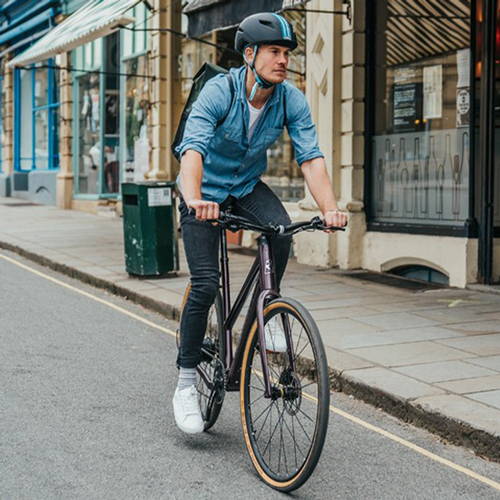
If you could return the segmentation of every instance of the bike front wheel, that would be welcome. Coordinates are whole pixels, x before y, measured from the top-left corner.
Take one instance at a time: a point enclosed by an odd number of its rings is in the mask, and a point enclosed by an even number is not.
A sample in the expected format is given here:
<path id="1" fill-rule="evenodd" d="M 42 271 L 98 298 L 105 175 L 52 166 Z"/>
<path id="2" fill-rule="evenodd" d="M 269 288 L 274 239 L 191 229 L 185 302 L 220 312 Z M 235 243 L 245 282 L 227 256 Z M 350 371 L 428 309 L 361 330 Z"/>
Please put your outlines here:
<path id="1" fill-rule="evenodd" d="M 328 425 L 330 398 L 328 368 L 324 347 L 317 327 L 309 312 L 299 303 L 291 299 L 279 298 L 269 303 L 264 311 L 265 330 L 276 333 L 277 329 L 289 338 L 290 352 L 279 353 L 266 351 L 273 395 L 266 399 L 257 322 L 253 324 L 246 343 L 242 364 L 240 405 L 244 439 L 249 455 L 260 478 L 272 488 L 286 492 L 295 490 L 305 483 L 315 469 L 322 451 Z"/>

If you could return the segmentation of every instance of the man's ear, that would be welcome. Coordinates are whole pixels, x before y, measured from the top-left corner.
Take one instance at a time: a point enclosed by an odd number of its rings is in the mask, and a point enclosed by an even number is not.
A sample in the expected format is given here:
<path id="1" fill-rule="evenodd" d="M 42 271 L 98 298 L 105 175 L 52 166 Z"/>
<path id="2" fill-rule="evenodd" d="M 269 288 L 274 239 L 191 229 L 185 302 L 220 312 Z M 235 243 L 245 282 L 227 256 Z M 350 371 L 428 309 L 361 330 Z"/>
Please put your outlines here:
<path id="1" fill-rule="evenodd" d="M 244 49 L 244 59 L 247 64 L 251 64 L 253 62 L 254 56 L 254 51 L 253 47 L 249 46 Z"/>

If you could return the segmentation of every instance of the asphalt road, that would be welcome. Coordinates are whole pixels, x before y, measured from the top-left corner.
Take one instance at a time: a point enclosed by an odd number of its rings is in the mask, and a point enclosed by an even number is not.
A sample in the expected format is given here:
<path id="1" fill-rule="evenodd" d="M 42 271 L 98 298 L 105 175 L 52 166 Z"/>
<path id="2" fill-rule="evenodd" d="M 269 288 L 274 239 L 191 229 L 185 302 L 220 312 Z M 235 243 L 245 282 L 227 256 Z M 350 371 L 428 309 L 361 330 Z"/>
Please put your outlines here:
<path id="1" fill-rule="evenodd" d="M 176 382 L 175 339 L 167 332 L 176 330 L 176 324 L 129 302 L 65 277 L 6 252 L 0 252 L 0 499 L 37 498 L 134 499 L 165 498 L 185 499 L 280 498 L 284 495 L 269 489 L 255 475 L 243 444 L 237 394 L 228 394 L 220 418 L 212 432 L 192 437 L 185 436 L 174 426 L 171 399 Z M 327 441 L 320 463 L 308 483 L 292 494 L 292 498 L 325 499 L 500 499 L 500 465 L 483 460 L 464 449 L 446 444 L 425 431 L 405 424 L 367 405 L 341 394 L 332 394 L 332 403 L 348 415 L 332 413 Z M 349 419 L 349 414 L 417 445 L 425 451 L 420 452 Z M 448 459 L 450 466 L 436 461 L 432 454 Z M 18 263 L 44 274 L 39 276 Z M 456 470 L 452 464 L 464 467 L 465 471 Z"/>

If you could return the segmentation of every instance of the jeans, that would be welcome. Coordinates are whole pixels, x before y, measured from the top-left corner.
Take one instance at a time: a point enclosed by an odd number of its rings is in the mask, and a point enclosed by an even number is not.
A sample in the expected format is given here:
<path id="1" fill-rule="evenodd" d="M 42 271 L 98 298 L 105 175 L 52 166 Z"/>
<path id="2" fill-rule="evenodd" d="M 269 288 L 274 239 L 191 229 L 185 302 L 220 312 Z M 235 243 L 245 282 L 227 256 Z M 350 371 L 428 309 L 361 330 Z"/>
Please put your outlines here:
<path id="1" fill-rule="evenodd" d="M 219 286 L 219 242 L 220 228 L 203 221 L 198 221 L 193 214 L 189 213 L 184 201 L 179 204 L 181 230 L 187 261 L 191 276 L 191 290 L 183 311 L 180 328 L 180 346 L 177 361 L 178 366 L 185 368 L 195 368 L 200 360 L 201 348 L 205 334 L 209 310 L 215 299 Z M 229 197 L 220 205 L 223 210 L 231 206 L 231 213 L 244 217 L 255 223 L 263 225 L 270 223 L 288 225 L 291 221 L 281 202 L 266 184 L 259 181 L 251 193 L 239 199 Z M 291 236 L 270 237 L 270 244 L 274 261 L 278 287 L 284 274 L 290 252 Z"/>

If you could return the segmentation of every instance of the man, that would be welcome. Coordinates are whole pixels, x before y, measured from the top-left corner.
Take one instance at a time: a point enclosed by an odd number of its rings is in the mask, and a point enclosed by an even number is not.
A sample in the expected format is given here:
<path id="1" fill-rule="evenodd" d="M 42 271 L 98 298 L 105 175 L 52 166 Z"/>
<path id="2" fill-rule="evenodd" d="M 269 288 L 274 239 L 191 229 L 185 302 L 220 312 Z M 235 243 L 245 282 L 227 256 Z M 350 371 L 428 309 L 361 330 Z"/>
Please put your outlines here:
<path id="1" fill-rule="evenodd" d="M 187 121 L 183 139 L 176 151 L 182 156 L 178 183 L 182 196 L 180 207 L 183 240 L 191 277 L 191 290 L 184 308 L 180 327 L 179 378 L 173 401 L 175 420 L 180 429 L 188 433 L 202 432 L 203 424 L 196 388 L 196 369 L 206 328 L 208 312 L 215 298 L 219 285 L 218 248 L 219 229 L 205 221 L 218 218 L 220 208 L 232 207 L 232 213 L 243 216 L 260 224 L 290 224 L 290 219 L 280 200 L 260 179 L 267 166 L 266 150 L 277 140 L 286 125 L 294 147 L 296 160 L 301 167 L 306 182 L 328 226 L 344 226 L 347 222 L 347 216 L 338 210 L 322 154 L 318 147 L 316 133 L 304 95 L 286 81 L 289 52 L 298 46 L 292 27 L 282 16 L 271 13 L 260 13 L 248 17 L 240 25 L 236 33 L 235 48 L 243 54 L 246 65 L 230 70 L 230 77 L 218 74 L 205 85 L 195 103 Z M 290 251 L 291 237 L 279 237 L 271 240 L 278 282 L 283 276 Z M 271 350 L 282 351 L 285 344 L 283 333 L 278 331 L 266 344 L 276 346 Z"/>

